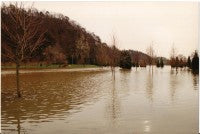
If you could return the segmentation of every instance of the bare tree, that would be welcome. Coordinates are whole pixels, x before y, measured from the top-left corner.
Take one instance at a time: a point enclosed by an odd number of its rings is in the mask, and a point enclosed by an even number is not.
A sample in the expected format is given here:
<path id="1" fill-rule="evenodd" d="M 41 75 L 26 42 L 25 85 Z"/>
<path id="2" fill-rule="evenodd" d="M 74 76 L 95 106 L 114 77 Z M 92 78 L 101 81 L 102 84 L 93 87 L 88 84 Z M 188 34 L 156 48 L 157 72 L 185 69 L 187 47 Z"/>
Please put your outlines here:
<path id="1" fill-rule="evenodd" d="M 186 66 L 186 64 L 187 60 L 185 56 L 181 54 L 180 54 L 176 57 L 178 57 L 179 60 L 180 58 L 180 62 L 178 66 L 181 67 L 181 68 Z"/>
<path id="2" fill-rule="evenodd" d="M 2 51 L 3 51 L 2 55 L 8 58 L 13 62 L 16 64 L 16 81 L 17 93 L 18 97 L 22 97 L 21 96 L 19 85 L 19 73 L 20 65 L 25 59 L 29 59 L 33 56 L 35 51 L 43 44 L 45 40 L 44 35 L 46 32 L 41 26 L 42 23 L 40 19 L 35 16 L 34 17 L 34 12 L 32 8 L 27 11 L 23 8 L 23 3 L 19 4 L 17 3 L 14 5 L 10 4 L 7 8 L 4 4 L 1 8 L 2 16 L 2 20 L 1 24 L 2 28 L 2 36 L 7 39 L 6 40 L 7 45 L 5 45 L 6 47 L 2 46 Z"/>
<path id="3" fill-rule="evenodd" d="M 110 65 L 111 61 L 110 63 L 110 55 L 108 55 L 112 52 L 110 51 L 111 49 L 104 43 L 100 44 L 99 44 L 96 55 L 96 60 L 98 64 L 99 65 L 103 66 L 107 66 Z"/>
<path id="4" fill-rule="evenodd" d="M 146 53 L 147 51 L 147 55 L 149 55 L 148 61 L 150 66 L 151 68 L 152 66 L 152 70 L 153 72 L 153 68 L 152 64 L 153 66 L 153 62 L 155 54 L 154 51 L 155 53 L 153 46 L 153 41 L 148 48 L 147 46 Z"/>
<path id="5" fill-rule="evenodd" d="M 116 48 L 117 45 L 116 38 L 113 34 L 112 38 L 112 42 L 111 51 L 112 49 L 111 54 L 111 64 L 110 62 L 112 74 L 116 75 L 115 74 L 115 68 L 117 65 L 117 54 L 118 56 L 117 51 L 117 46 Z"/>
<path id="6" fill-rule="evenodd" d="M 175 63 L 176 58 L 177 54 L 177 51 L 175 47 L 174 46 L 174 42 L 173 45 L 171 49 L 170 57 L 170 61 L 171 67 L 175 67 L 176 66 Z"/>
<path id="7" fill-rule="evenodd" d="M 135 55 L 136 56 L 134 56 L 136 71 L 138 66 L 139 67 L 140 56 L 138 50 L 137 52 L 136 50 Z"/>

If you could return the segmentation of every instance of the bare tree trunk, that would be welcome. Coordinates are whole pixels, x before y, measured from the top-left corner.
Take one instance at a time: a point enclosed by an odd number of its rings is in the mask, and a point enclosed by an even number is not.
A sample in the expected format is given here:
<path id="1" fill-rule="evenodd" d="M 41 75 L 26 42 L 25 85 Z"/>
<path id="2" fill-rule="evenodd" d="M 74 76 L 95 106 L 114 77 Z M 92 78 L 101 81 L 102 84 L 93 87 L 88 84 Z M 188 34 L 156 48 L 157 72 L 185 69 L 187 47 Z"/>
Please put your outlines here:
<path id="1" fill-rule="evenodd" d="M 114 74 L 114 81 L 115 79 L 115 67 L 113 68 Z"/>
<path id="2" fill-rule="evenodd" d="M 73 54 L 72 56 L 72 65 L 73 63 Z"/>
<path id="3" fill-rule="evenodd" d="M 16 81 L 17 91 L 17 95 L 20 99 L 21 95 L 19 85 L 19 68 L 20 66 L 19 61 L 17 61 L 16 66 Z"/>

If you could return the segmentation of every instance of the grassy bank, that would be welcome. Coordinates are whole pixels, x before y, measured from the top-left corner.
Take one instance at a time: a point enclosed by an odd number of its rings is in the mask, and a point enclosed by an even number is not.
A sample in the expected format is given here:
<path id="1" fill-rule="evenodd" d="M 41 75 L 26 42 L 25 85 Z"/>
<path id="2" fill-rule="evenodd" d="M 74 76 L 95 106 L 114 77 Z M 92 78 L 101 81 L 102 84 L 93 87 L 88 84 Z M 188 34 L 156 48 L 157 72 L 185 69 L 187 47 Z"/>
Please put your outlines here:
<path id="1" fill-rule="evenodd" d="M 90 65 L 86 64 L 88 65 L 76 64 L 70 64 L 66 66 L 55 64 L 45 65 L 41 65 L 37 64 L 39 65 L 21 65 L 20 68 L 23 69 L 54 69 L 63 68 L 67 69 L 82 68 L 95 68 L 100 67 L 95 65 Z M 1 69 L 14 69 L 17 67 L 14 65 L 3 65 L 2 64 Z"/>

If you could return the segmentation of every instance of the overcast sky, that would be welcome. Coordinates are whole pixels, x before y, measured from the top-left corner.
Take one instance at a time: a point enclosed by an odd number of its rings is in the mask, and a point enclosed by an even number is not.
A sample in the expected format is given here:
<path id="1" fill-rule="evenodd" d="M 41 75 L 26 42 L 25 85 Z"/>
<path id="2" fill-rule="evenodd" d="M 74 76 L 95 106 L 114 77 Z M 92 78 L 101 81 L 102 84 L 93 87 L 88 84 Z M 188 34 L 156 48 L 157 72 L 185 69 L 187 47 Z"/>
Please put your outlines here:
<path id="1" fill-rule="evenodd" d="M 77 22 L 88 31 L 93 32 L 100 37 L 102 41 L 107 43 L 109 46 L 111 43 L 111 37 L 114 33 L 117 39 L 117 46 L 121 49 L 131 49 L 140 51 L 145 52 L 148 45 L 153 41 L 154 46 L 155 50 L 157 56 L 163 56 L 168 57 L 173 43 L 178 52 L 186 56 L 190 55 L 194 50 L 198 48 L 198 25 L 199 21 L 198 14 L 199 11 L 197 2 L 34 2 L 34 7 L 40 10 L 45 11 L 49 11 L 55 13 L 61 13 L 67 16 L 71 19 Z M 26 3 L 27 7 L 30 3 Z"/>

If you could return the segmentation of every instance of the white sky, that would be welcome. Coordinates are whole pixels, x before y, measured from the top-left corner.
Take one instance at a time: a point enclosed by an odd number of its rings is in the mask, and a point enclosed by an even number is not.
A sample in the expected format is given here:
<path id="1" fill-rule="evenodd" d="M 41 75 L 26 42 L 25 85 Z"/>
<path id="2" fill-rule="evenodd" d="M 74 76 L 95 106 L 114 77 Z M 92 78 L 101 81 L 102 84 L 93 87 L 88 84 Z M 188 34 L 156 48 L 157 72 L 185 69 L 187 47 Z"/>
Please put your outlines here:
<path id="1" fill-rule="evenodd" d="M 153 41 L 155 50 L 157 56 L 162 56 L 169 57 L 169 53 L 170 53 L 173 42 L 179 53 L 187 56 L 191 54 L 194 50 L 198 48 L 198 22 L 199 24 L 198 15 L 199 10 L 197 2 L 34 2 L 34 7 L 40 10 L 44 11 L 49 11 L 55 13 L 61 13 L 67 16 L 71 19 L 77 22 L 88 31 L 93 32 L 100 37 L 102 41 L 107 43 L 109 46 L 111 43 L 111 37 L 114 33 L 117 38 L 118 44 L 117 46 L 121 49 L 130 49 L 137 50 L 145 52 L 148 45 Z M 30 2 L 26 2 L 26 6 L 30 5 Z"/>

